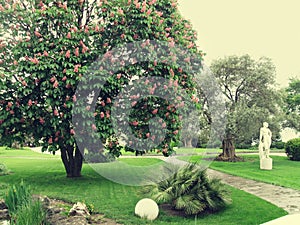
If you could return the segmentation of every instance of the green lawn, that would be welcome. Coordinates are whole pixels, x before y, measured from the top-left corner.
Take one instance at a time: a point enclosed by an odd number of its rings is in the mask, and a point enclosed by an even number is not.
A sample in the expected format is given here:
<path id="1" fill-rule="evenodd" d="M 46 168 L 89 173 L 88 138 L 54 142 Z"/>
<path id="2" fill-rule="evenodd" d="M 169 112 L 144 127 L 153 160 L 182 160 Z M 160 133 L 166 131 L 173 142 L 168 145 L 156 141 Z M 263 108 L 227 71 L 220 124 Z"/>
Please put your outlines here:
<path id="1" fill-rule="evenodd" d="M 256 197 L 239 190 L 229 187 L 232 193 L 233 204 L 223 211 L 216 214 L 208 215 L 198 216 L 195 223 L 195 218 L 185 218 L 167 215 L 162 211 L 158 219 L 152 222 L 146 221 L 135 216 L 134 211 L 135 204 L 142 198 L 147 197 L 140 194 L 141 187 L 137 186 L 129 186 L 118 184 L 104 178 L 97 173 L 88 165 L 84 165 L 83 170 L 83 177 L 76 179 L 69 179 L 65 177 L 64 169 L 59 157 L 48 154 L 41 154 L 32 152 L 28 150 L 5 150 L 0 147 L 0 163 L 4 163 L 13 173 L 10 175 L 0 177 L 0 199 L 4 195 L 8 185 L 19 183 L 21 180 L 30 185 L 34 193 L 41 194 L 73 202 L 82 201 L 95 206 L 96 211 L 104 213 L 107 217 L 115 219 L 119 222 L 124 224 L 197 224 L 244 225 L 259 224 L 281 216 L 286 215 L 285 211 L 275 206 Z M 160 166 L 163 162 L 153 159 L 138 158 L 136 159 L 121 159 L 123 163 L 139 167 L 155 165 Z M 133 177 L 137 175 L 133 171 L 130 175 Z M 108 169 L 102 163 L 102 169 Z M 259 216 L 256 215 L 259 211 Z"/>
<path id="2" fill-rule="evenodd" d="M 255 180 L 295 189 L 300 190 L 300 181 L 299 177 L 300 171 L 300 162 L 288 160 L 288 157 L 278 156 L 272 156 L 273 162 L 273 169 L 269 171 L 270 170 L 260 170 L 259 165 L 260 164 L 258 155 L 244 155 L 245 162 L 224 162 L 214 161 L 210 164 L 210 168 L 234 175 Z M 196 162 L 201 160 L 201 156 L 195 156 L 189 157 L 186 156 L 178 158 L 180 159 L 192 162 Z"/>

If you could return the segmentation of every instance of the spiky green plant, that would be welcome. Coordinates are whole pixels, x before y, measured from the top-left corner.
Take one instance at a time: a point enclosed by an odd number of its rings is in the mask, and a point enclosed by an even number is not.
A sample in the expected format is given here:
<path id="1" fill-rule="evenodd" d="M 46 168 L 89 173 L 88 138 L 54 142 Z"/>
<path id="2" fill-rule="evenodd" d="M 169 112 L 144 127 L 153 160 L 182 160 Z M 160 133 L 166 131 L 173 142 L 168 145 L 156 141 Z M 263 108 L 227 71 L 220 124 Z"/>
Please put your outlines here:
<path id="1" fill-rule="evenodd" d="M 172 205 L 176 210 L 183 210 L 186 215 L 194 215 L 199 214 L 206 211 L 213 212 L 217 211 L 223 208 L 231 202 L 231 199 L 229 193 L 224 184 L 223 184 L 217 179 L 209 179 L 207 175 L 206 170 L 204 170 L 195 164 L 188 164 L 188 165 L 178 170 L 177 172 L 167 179 L 162 181 L 154 186 L 149 186 L 146 188 L 150 193 L 152 199 L 159 203 L 168 203 Z"/>
<path id="2" fill-rule="evenodd" d="M 12 185 L 8 190 L 5 196 L 4 195 L 4 199 L 9 211 L 10 216 L 11 215 L 15 214 L 20 207 L 29 203 L 31 199 L 31 192 L 29 186 L 27 186 L 22 180 L 21 183 L 16 185 Z"/>

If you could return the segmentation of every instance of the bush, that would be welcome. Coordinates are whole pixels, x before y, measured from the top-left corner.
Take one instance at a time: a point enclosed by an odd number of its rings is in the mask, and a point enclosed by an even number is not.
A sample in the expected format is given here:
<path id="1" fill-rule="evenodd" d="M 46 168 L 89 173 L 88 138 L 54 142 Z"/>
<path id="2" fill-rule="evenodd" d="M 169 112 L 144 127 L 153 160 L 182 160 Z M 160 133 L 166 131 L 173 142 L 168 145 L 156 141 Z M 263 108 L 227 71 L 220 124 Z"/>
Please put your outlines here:
<path id="1" fill-rule="evenodd" d="M 115 161 L 115 157 L 110 153 L 106 153 L 103 155 L 102 153 L 98 153 L 90 152 L 84 155 L 84 162 L 89 163 L 103 163 Z"/>
<path id="2" fill-rule="evenodd" d="M 290 160 L 299 161 L 300 161 L 300 138 L 295 138 L 290 140 L 286 143 L 285 148 L 286 153 Z"/>
<path id="3" fill-rule="evenodd" d="M 14 185 L 8 189 L 8 191 L 4 197 L 4 199 L 9 211 L 9 213 L 11 216 L 16 213 L 17 210 L 23 205 L 25 205 L 29 203 L 31 199 L 31 194 L 28 186 L 25 185 L 22 180 L 22 182 L 18 185 Z"/>
<path id="4" fill-rule="evenodd" d="M 251 149 L 252 146 L 251 143 L 246 143 L 242 142 L 240 143 L 236 143 L 235 147 L 237 148 L 235 149 Z"/>
<path id="5" fill-rule="evenodd" d="M 275 141 L 277 142 L 272 142 L 271 147 L 271 148 L 280 149 L 284 149 L 285 148 L 285 144 L 287 143 L 280 141 Z"/>
<path id="6" fill-rule="evenodd" d="M 226 190 L 224 185 L 217 179 L 209 179 L 205 171 L 195 164 L 190 164 L 178 170 L 174 175 L 167 179 L 162 181 L 154 186 L 150 186 L 146 187 L 145 192 L 150 193 L 151 198 L 160 203 L 167 203 L 172 205 L 174 209 L 183 211 L 187 215 L 194 215 L 199 214 L 203 212 L 214 212 L 224 208 L 227 204 L 231 202 L 228 191 Z"/>

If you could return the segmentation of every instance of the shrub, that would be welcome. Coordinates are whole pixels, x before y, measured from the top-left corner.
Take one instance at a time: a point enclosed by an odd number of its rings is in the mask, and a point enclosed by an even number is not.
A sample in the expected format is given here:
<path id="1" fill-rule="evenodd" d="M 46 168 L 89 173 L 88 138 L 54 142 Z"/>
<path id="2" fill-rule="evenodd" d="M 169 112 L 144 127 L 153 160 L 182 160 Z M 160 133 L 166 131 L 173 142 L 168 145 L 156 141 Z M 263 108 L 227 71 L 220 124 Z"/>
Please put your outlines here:
<path id="1" fill-rule="evenodd" d="M 275 141 L 277 142 L 272 142 L 271 147 L 271 148 L 280 149 L 284 149 L 285 148 L 285 144 L 287 143 L 280 141 Z"/>
<path id="2" fill-rule="evenodd" d="M 10 172 L 4 164 L 0 163 L 0 176 L 4 175 L 8 175 Z"/>
<path id="3" fill-rule="evenodd" d="M 167 179 L 162 181 L 154 186 L 148 186 L 145 191 L 149 191 L 151 198 L 160 203 L 168 203 L 172 205 L 176 210 L 182 210 L 187 215 L 194 215 L 199 214 L 206 211 L 213 212 L 217 211 L 225 207 L 231 200 L 228 192 L 225 188 L 225 185 L 221 183 L 219 179 L 209 179 L 205 171 L 195 164 L 190 164 L 178 170 L 174 175 Z"/>
<path id="4" fill-rule="evenodd" d="M 300 161 L 300 138 L 295 138 L 290 140 L 286 143 L 285 148 L 286 153 L 290 160 L 299 161 Z"/>
<path id="5" fill-rule="evenodd" d="M 22 180 L 22 182 L 18 185 L 14 185 L 8 189 L 8 191 L 4 197 L 4 199 L 9 211 L 9 214 L 12 215 L 23 205 L 25 205 L 29 203 L 31 199 L 31 194 L 28 186 L 25 185 Z"/>
<path id="6" fill-rule="evenodd" d="M 235 147 L 237 148 L 235 149 L 250 149 L 252 147 L 251 143 L 246 143 L 242 142 L 240 143 L 236 143 Z"/>
<path id="7" fill-rule="evenodd" d="M 90 153 L 85 154 L 84 157 L 84 162 L 89 163 L 102 163 L 111 162 L 115 160 L 115 157 L 110 153 L 105 153 L 104 155 L 100 153 L 88 152 Z"/>
<path id="8" fill-rule="evenodd" d="M 46 224 L 46 214 L 43 209 L 43 207 L 40 201 L 31 201 L 27 204 L 25 204 L 18 208 L 17 213 L 14 219 L 15 220 L 11 220 L 11 225 L 37 225 L 42 225 Z"/>
<path id="9" fill-rule="evenodd" d="M 46 224 L 46 214 L 43 209 L 43 207 L 40 201 L 33 201 L 31 193 L 29 186 L 25 185 L 23 181 L 18 185 L 14 185 L 9 188 L 4 198 L 6 204 L 8 208 L 11 219 L 10 224 L 13 225 L 42 225 Z"/>

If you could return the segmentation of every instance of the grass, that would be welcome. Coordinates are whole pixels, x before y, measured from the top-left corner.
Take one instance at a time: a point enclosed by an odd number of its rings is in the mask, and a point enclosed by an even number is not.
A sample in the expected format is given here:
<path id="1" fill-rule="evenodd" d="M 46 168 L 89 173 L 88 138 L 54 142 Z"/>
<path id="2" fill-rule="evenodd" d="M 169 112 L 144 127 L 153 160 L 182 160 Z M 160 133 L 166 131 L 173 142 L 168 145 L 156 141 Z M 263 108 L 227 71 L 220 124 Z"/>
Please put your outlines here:
<path id="1" fill-rule="evenodd" d="M 40 194 L 72 202 L 80 201 L 94 205 L 95 211 L 104 213 L 106 217 L 114 219 L 123 224 L 193 224 L 248 225 L 260 224 L 287 214 L 285 211 L 265 201 L 254 196 L 234 188 L 228 187 L 232 194 L 233 203 L 227 209 L 216 214 L 203 215 L 197 217 L 185 218 L 167 215 L 165 211 L 161 211 L 158 219 L 152 222 L 147 221 L 139 218 L 134 215 L 134 208 L 136 203 L 142 198 L 147 197 L 140 194 L 141 187 L 137 186 L 128 186 L 115 183 L 107 179 L 95 172 L 89 165 L 85 164 L 83 168 L 83 177 L 75 179 L 66 179 L 65 172 L 59 156 L 53 156 L 49 154 L 39 154 L 26 149 L 24 150 L 6 150 L 0 147 L 0 162 L 5 164 L 13 173 L 6 176 L 0 176 L 0 198 L 3 198 L 8 186 L 19 183 L 21 180 L 30 185 L 33 193 Z M 120 161 L 126 164 L 138 167 L 160 165 L 164 162 L 156 160 L 143 158 L 137 158 L 135 159 L 121 159 Z M 133 171 L 128 171 L 133 178 L 138 175 Z M 101 164 L 103 171 L 107 165 Z M 259 211 L 259 216 L 256 215 Z"/>
<path id="2" fill-rule="evenodd" d="M 210 148 L 178 148 L 178 150 L 176 150 L 176 154 L 179 155 L 201 155 L 205 153 L 206 154 L 218 154 L 222 153 L 222 149 L 220 148 L 208 149 Z M 258 153 L 258 149 L 236 149 L 236 153 Z M 271 149 L 271 152 L 284 152 L 284 150 L 282 149 Z"/>
<path id="3" fill-rule="evenodd" d="M 273 160 L 273 170 L 260 170 L 260 164 L 258 155 L 244 155 L 245 162 L 226 162 L 214 161 L 210 164 L 210 168 L 230 174 L 250 179 L 264 182 L 280 186 L 287 187 L 295 189 L 300 190 L 300 181 L 299 177 L 300 171 L 300 162 L 290 160 L 286 157 L 280 156 L 270 156 Z M 189 157 L 185 156 L 183 157 L 179 157 L 180 159 L 188 161 L 193 162 L 201 161 L 201 156 L 193 156 Z"/>

